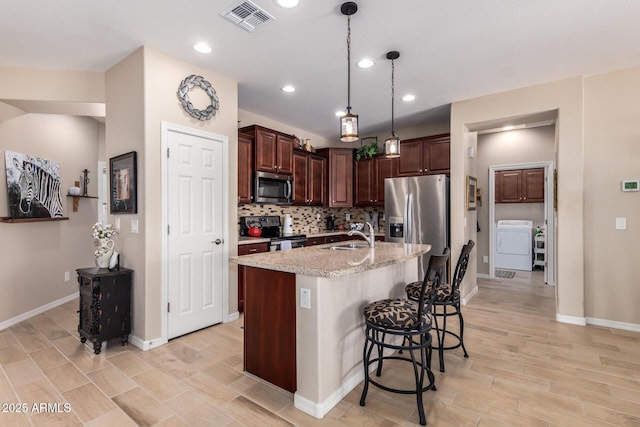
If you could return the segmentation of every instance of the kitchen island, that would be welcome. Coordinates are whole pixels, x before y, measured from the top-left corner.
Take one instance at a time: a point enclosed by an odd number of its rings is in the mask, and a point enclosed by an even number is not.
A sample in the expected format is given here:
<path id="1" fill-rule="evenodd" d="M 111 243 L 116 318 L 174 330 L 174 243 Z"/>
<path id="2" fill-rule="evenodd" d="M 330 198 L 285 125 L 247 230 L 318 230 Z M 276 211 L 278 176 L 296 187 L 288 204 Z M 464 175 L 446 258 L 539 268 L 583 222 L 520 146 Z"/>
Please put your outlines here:
<path id="1" fill-rule="evenodd" d="M 390 297 L 403 297 L 405 284 L 418 279 L 418 259 L 430 249 L 430 245 L 423 245 L 377 242 L 374 249 L 370 249 L 362 239 L 284 251 L 271 252 L 232 258 L 243 271 L 245 294 L 244 335 L 244 370 L 293 393 L 295 407 L 317 418 L 321 418 L 327 413 L 363 379 L 362 351 L 364 340 L 364 324 L 362 313 L 364 306 L 372 301 Z"/>

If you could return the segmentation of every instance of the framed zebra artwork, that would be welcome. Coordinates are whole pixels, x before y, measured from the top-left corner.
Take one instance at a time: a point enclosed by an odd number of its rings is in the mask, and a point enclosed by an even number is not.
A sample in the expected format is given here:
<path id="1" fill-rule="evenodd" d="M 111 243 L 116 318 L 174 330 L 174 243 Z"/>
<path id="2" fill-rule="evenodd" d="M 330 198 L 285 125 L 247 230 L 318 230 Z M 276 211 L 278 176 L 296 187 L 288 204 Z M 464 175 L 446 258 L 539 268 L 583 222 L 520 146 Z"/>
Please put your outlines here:
<path id="1" fill-rule="evenodd" d="M 6 151 L 5 156 L 6 174 L 9 217 L 14 218 L 63 218 L 62 200 L 60 190 L 60 167 L 58 162 L 21 153 Z"/>
<path id="2" fill-rule="evenodd" d="M 136 151 L 110 158 L 110 212 L 113 214 L 133 214 L 137 213 L 137 160 Z"/>

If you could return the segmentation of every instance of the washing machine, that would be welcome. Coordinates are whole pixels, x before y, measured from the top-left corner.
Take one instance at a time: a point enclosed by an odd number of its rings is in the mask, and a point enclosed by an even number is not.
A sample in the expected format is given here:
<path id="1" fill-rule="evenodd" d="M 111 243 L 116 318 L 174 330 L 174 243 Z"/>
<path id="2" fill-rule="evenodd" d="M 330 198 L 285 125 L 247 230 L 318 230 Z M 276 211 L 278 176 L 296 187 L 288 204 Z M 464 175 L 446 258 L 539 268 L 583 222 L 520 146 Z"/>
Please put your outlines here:
<path id="1" fill-rule="evenodd" d="M 510 269 L 532 271 L 533 229 L 533 222 L 528 220 L 499 220 L 496 225 L 495 232 L 495 241 L 494 268 Z"/>

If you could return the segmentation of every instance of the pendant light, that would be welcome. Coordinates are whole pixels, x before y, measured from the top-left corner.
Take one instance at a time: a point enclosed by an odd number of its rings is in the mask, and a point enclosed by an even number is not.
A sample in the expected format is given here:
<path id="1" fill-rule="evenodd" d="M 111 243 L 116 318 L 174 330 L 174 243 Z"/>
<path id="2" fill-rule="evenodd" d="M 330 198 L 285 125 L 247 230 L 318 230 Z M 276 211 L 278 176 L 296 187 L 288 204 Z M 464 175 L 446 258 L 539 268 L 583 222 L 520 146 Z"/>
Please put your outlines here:
<path id="1" fill-rule="evenodd" d="M 395 66 L 394 61 L 399 58 L 400 55 L 398 51 L 391 51 L 386 54 L 386 58 L 391 60 L 392 64 L 391 83 L 391 134 L 385 141 L 385 157 L 390 158 L 396 158 L 400 156 L 400 138 L 395 134 L 394 125 L 394 97 L 395 93 L 394 82 L 394 76 Z"/>
<path id="2" fill-rule="evenodd" d="M 350 96 L 350 51 L 351 37 L 350 22 L 351 16 L 357 12 L 357 4 L 354 2 L 346 2 L 341 5 L 341 10 L 342 14 L 347 16 L 348 20 L 347 43 L 348 76 L 348 100 L 346 110 L 346 114 L 340 117 L 340 138 L 342 142 L 354 142 L 359 139 L 358 132 L 358 115 L 351 113 Z"/>

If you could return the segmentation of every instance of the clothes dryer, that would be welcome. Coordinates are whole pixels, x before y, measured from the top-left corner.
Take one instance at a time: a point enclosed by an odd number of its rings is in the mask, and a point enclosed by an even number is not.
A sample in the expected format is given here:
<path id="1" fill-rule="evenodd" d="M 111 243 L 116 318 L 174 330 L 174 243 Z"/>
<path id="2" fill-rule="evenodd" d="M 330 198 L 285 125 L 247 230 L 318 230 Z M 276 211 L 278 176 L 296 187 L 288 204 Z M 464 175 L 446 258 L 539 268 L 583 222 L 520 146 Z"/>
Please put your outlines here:
<path id="1" fill-rule="evenodd" d="M 494 268 L 510 269 L 532 271 L 533 259 L 533 222 L 528 220 L 499 220 L 496 225 L 495 232 L 495 241 Z"/>

